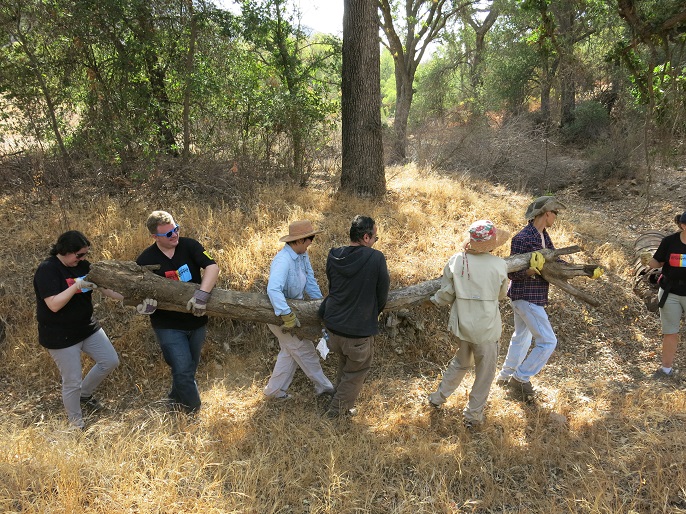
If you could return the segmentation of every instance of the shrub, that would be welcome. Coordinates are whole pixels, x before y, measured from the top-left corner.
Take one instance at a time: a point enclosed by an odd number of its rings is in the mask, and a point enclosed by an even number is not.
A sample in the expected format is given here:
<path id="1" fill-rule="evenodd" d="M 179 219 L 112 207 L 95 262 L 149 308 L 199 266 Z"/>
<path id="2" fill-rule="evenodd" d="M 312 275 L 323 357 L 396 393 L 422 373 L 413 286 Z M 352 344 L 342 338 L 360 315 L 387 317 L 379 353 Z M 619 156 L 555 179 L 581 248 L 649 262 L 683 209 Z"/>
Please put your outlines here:
<path id="1" fill-rule="evenodd" d="M 609 134 L 610 118 L 608 113 L 603 105 L 595 101 L 586 101 L 578 105 L 574 111 L 574 119 L 571 124 L 562 127 L 561 132 L 566 143 L 586 144 L 607 138 Z"/>

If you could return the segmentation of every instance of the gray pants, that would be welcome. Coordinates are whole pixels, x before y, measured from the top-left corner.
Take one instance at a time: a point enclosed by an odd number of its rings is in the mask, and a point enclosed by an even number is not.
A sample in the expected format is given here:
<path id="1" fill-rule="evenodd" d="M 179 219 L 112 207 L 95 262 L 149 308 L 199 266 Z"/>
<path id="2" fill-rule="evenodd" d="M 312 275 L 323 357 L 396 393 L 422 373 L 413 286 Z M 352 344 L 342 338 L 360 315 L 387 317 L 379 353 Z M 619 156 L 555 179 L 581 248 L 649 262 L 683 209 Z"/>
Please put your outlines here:
<path id="1" fill-rule="evenodd" d="M 373 359 L 373 336 L 362 338 L 348 338 L 330 332 L 328 344 L 329 349 L 338 355 L 338 364 L 336 382 L 336 391 L 328 408 L 329 412 L 341 414 L 353 407 L 361 391 L 364 381 L 370 370 Z"/>
<path id="2" fill-rule="evenodd" d="M 269 328 L 278 338 L 280 349 L 275 366 L 269 381 L 264 390 L 265 396 L 274 398 L 284 396 L 293 379 L 298 366 L 302 369 L 305 374 L 313 383 L 317 395 L 327 392 L 333 392 L 333 385 L 323 372 L 318 354 L 311 340 L 302 340 L 293 334 L 282 331 L 278 325 L 267 324 Z"/>
<path id="3" fill-rule="evenodd" d="M 483 412 L 496 371 L 498 350 L 498 342 L 482 344 L 476 344 L 458 339 L 458 350 L 445 371 L 437 391 L 429 395 L 430 401 L 436 405 L 442 405 L 453 392 L 457 389 L 468 370 L 475 365 L 475 379 L 469 395 L 469 401 L 463 412 L 464 418 L 468 421 L 479 423 L 483 421 Z"/>
<path id="4" fill-rule="evenodd" d="M 55 362 L 61 374 L 62 380 L 62 397 L 69 421 L 73 426 L 84 427 L 80 402 L 80 398 L 91 396 L 97 387 L 120 363 L 116 352 L 104 330 L 100 329 L 84 340 L 68 348 L 48 350 Z M 81 351 L 93 359 L 96 362 L 82 381 Z"/>

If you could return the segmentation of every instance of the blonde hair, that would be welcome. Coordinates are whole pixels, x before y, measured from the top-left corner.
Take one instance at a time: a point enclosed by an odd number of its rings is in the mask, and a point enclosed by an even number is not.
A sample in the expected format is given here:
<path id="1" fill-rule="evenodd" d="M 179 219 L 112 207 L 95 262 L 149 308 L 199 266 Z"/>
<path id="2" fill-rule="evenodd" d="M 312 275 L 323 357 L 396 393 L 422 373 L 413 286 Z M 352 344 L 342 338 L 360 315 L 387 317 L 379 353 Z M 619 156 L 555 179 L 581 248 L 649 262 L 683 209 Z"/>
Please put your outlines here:
<path id="1" fill-rule="evenodd" d="M 153 234 L 157 233 L 158 227 L 159 225 L 170 224 L 175 224 L 174 220 L 171 214 L 165 211 L 158 210 L 152 212 L 148 217 L 146 221 L 146 226 L 150 233 Z"/>

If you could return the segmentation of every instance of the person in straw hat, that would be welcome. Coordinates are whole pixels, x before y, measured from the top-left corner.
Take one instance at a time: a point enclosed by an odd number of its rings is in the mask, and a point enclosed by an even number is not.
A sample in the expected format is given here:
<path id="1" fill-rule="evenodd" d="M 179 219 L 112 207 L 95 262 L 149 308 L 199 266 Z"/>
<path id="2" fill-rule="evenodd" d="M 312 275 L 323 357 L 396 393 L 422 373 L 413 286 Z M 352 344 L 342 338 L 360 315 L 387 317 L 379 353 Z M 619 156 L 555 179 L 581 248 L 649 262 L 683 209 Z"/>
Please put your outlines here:
<path id="1" fill-rule="evenodd" d="M 497 228 L 491 220 L 478 220 L 469 227 L 467 239 L 463 243 L 463 250 L 452 256 L 444 268 L 440 288 L 430 299 L 436 306 L 451 306 L 447 328 L 458 338 L 458 349 L 443 375 L 437 390 L 429 395 L 428 400 L 431 406 L 439 408 L 457 388 L 471 366 L 475 365 L 475 380 L 469 395 L 468 405 L 463 409 L 463 420 L 466 427 L 470 428 L 483 422 L 483 411 L 496 372 L 499 340 L 502 332 L 502 324 L 498 301 L 506 297 L 508 280 L 505 260 L 489 253 L 507 241 L 510 235 L 507 231 Z"/>
<path id="2" fill-rule="evenodd" d="M 511 243 L 511 255 L 532 252 L 529 268 L 508 274 L 511 280 L 508 295 L 511 299 L 514 316 L 514 327 L 505 361 L 498 376 L 497 385 L 508 388 L 510 394 L 517 400 L 532 401 L 536 393 L 530 381 L 544 367 L 556 346 L 557 340 L 545 309 L 548 302 L 549 283 L 541 277 L 540 273 L 545 262 L 543 255 L 536 250 L 555 248 L 547 230 L 555 223 L 559 211 L 567 207 L 553 196 L 542 196 L 533 201 L 527 208 L 525 216 L 528 222 L 527 226 L 514 236 Z M 529 353 L 533 339 L 534 346 Z"/>
<path id="3" fill-rule="evenodd" d="M 322 294 L 314 274 L 307 251 L 318 233 L 323 230 L 316 230 L 308 219 L 294 222 L 289 225 L 289 233 L 278 240 L 287 244 L 276 255 L 271 264 L 267 292 L 275 313 L 283 320 L 283 325 L 267 324 L 279 341 L 280 350 L 270 379 L 264 390 L 264 395 L 270 398 L 282 400 L 289 399 L 288 389 L 299 366 L 314 385 L 316 395 L 333 395 L 334 387 L 323 371 L 316 350 L 312 341 L 300 338 L 288 331 L 300 326 L 300 322 L 286 300 L 291 299 L 303 300 L 306 294 L 310 299 L 322 299 Z"/>

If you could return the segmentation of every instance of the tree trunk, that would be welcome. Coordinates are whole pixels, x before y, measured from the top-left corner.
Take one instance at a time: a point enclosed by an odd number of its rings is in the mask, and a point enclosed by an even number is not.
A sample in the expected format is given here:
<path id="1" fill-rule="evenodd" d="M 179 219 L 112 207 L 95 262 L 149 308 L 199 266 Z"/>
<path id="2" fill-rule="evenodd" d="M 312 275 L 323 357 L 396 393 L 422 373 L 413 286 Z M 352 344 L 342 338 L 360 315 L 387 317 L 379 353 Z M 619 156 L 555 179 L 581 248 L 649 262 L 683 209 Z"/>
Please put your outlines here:
<path id="1" fill-rule="evenodd" d="M 182 116 L 183 124 L 183 147 L 182 156 L 186 162 L 190 156 L 191 135 L 190 120 L 190 113 L 193 81 L 194 63 L 198 25 L 194 9 L 193 0 L 186 0 L 185 2 L 188 13 L 189 27 L 190 32 L 189 37 L 189 45 L 188 52 L 186 56 L 185 77 L 185 81 L 183 101 L 183 112 Z"/>
<path id="2" fill-rule="evenodd" d="M 376 197 L 384 195 L 386 191 L 386 184 L 383 160 L 380 81 L 380 61 L 377 4 L 376 0 L 345 0 L 344 5 L 342 61 L 342 160 L 341 189 L 351 195 L 365 197 Z"/>
<path id="3" fill-rule="evenodd" d="M 392 163 L 400 164 L 405 163 L 407 156 L 407 129 L 410 109 L 413 97 L 413 90 L 414 72 L 406 69 L 407 68 L 396 63 L 395 68 L 396 96 L 396 101 L 394 123 L 394 133 L 393 148 L 391 158 Z M 402 56 L 396 58 L 396 60 L 402 59 Z"/>
<path id="4" fill-rule="evenodd" d="M 158 302 L 158 308 L 186 313 L 186 306 L 198 284 L 175 281 L 161 277 L 131 261 L 109 261 L 92 263 L 88 279 L 99 286 L 117 291 L 125 297 L 124 305 L 136 305 L 146 298 L 155 298 Z M 241 292 L 215 288 L 207 305 L 207 314 L 244 321 L 281 324 L 280 318 L 275 315 L 267 294 Z M 553 262 L 558 256 L 579 252 L 577 246 L 555 250 L 540 250 L 547 260 L 542 273 L 544 278 L 592 305 L 598 306 L 597 301 L 566 283 L 567 279 L 577 276 L 591 276 L 597 265 L 577 265 Z M 385 311 L 391 311 L 411 307 L 424 302 L 440 288 L 441 278 L 390 291 Z M 303 326 L 298 334 L 318 334 L 321 327 L 318 311 L 321 300 L 287 300 Z M 509 273 L 529 268 L 530 253 L 513 255 L 505 259 Z"/>

